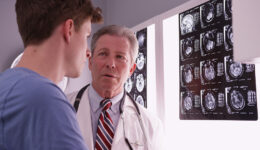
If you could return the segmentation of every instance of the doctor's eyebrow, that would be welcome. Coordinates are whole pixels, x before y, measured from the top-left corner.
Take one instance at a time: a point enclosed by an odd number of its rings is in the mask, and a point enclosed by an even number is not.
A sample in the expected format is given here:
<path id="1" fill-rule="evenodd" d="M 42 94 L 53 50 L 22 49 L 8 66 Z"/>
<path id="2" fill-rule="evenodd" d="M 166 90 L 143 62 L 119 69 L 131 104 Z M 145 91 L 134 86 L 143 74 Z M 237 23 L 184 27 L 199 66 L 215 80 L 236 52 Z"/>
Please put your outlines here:
<path id="1" fill-rule="evenodd" d="M 127 52 L 117 51 L 116 50 L 116 54 L 127 55 Z"/>
<path id="2" fill-rule="evenodd" d="M 109 51 L 109 49 L 104 47 L 96 50 L 98 51 L 96 52 L 105 51 Z"/>

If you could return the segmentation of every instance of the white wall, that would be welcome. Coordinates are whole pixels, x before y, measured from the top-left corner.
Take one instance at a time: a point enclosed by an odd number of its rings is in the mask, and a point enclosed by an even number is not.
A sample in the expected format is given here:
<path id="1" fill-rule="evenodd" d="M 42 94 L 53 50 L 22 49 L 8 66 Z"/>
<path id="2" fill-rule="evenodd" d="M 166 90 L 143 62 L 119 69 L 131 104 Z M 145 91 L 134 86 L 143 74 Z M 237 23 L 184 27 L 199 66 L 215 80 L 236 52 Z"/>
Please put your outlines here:
<path id="1" fill-rule="evenodd" d="M 16 57 L 17 55 L 23 51 L 23 44 L 19 34 L 17 25 L 16 20 L 15 7 L 15 0 L 0 0 L 0 34 L 0 72 L 1 72 L 10 67 L 12 62 Z"/>
<path id="2" fill-rule="evenodd" d="M 252 0 L 248 1 L 238 0 L 233 0 L 233 5 L 232 9 L 233 13 L 233 20 L 234 26 L 233 24 L 234 42 L 234 60 L 236 61 L 243 62 L 260 63 L 260 57 L 259 48 L 260 36 L 259 38 L 260 32 L 259 28 L 260 26 L 260 22 L 259 18 L 260 10 L 259 11 L 260 1 L 258 0 Z"/>

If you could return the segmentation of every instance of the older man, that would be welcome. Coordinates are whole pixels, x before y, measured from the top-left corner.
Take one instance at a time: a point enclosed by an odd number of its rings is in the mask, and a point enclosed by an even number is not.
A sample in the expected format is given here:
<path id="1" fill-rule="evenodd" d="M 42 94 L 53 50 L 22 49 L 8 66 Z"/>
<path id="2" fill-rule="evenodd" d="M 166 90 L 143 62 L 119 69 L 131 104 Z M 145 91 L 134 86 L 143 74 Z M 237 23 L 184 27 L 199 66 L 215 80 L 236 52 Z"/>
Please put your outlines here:
<path id="1" fill-rule="evenodd" d="M 103 149 L 107 150 L 114 149 L 112 150 L 140 149 L 148 150 L 157 149 L 157 150 L 162 149 L 162 128 L 160 120 L 152 115 L 144 108 L 138 104 L 125 93 L 124 88 L 124 84 L 134 71 L 136 67 L 135 61 L 138 51 L 138 47 L 137 40 L 133 32 L 127 28 L 115 25 L 111 25 L 101 29 L 94 34 L 91 44 L 92 55 L 89 59 L 89 68 L 92 74 L 92 83 L 84 87 L 78 92 L 73 93 L 68 96 L 77 111 L 77 116 L 84 139 L 89 146 L 91 150 L 95 149 L 99 150 Z"/>

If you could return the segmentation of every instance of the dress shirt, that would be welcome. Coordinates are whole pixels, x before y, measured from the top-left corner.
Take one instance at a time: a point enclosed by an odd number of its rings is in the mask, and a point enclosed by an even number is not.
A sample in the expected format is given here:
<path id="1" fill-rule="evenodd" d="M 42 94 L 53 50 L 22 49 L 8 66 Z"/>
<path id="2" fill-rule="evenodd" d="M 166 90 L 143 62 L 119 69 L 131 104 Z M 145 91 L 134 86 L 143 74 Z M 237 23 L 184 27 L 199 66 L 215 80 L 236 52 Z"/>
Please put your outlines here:
<path id="1" fill-rule="evenodd" d="M 96 134 L 98 123 L 99 117 L 102 111 L 102 107 L 100 107 L 100 103 L 104 98 L 101 97 L 95 90 L 92 85 L 93 84 L 90 84 L 88 92 L 89 103 L 90 103 L 92 125 L 93 139 L 94 144 L 96 140 Z M 115 131 L 116 131 L 116 129 L 120 115 L 119 106 L 120 108 L 120 100 L 122 99 L 124 91 L 123 93 L 123 91 L 114 97 L 110 99 L 112 103 L 112 105 L 108 111 L 109 114 L 113 122 L 113 126 Z"/>

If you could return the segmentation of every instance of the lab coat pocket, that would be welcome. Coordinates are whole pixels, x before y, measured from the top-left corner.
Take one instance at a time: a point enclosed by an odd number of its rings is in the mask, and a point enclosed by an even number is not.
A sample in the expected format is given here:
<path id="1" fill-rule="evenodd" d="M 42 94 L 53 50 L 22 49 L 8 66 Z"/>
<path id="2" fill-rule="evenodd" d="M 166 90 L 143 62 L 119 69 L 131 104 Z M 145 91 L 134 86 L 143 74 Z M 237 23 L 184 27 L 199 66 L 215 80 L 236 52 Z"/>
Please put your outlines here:
<path id="1" fill-rule="evenodd" d="M 141 125 L 136 114 L 129 114 L 125 119 L 125 135 L 133 149 L 136 150 L 143 150 L 144 148 L 144 134 L 142 130 Z"/>

